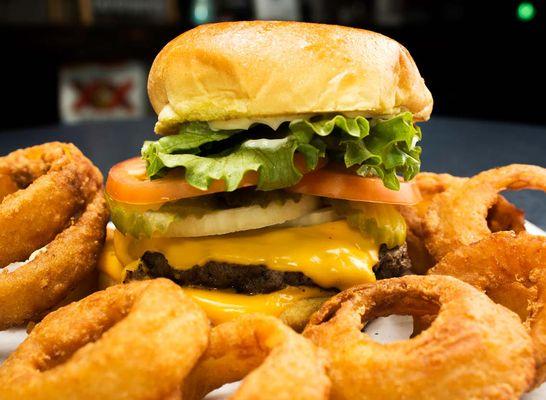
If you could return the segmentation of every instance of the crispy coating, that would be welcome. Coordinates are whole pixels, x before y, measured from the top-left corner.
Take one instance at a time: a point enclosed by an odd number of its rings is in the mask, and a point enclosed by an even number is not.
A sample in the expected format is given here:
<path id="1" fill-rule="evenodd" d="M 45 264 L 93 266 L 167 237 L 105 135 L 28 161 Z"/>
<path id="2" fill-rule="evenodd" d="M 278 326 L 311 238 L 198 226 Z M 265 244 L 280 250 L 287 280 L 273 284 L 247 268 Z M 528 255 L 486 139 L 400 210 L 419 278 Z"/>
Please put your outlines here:
<path id="1" fill-rule="evenodd" d="M 445 276 L 417 276 L 413 275 L 379 281 L 350 289 L 339 294 L 327 302 L 312 318 L 303 334 L 316 344 L 328 350 L 332 360 L 329 374 L 332 381 L 332 399 L 391 399 L 451 399 L 517 399 L 529 386 L 534 376 L 534 362 L 530 337 L 513 312 L 492 302 L 486 295 L 461 281 Z M 377 317 L 391 315 L 435 316 L 430 327 L 411 339 L 381 345 L 362 332 L 366 323 Z"/>
<path id="2" fill-rule="evenodd" d="M 296 333 L 276 318 L 252 313 L 219 325 L 212 329 L 209 347 L 196 367 L 184 382 L 182 393 L 183 400 L 201 399 L 209 392 L 229 382 L 233 382 L 243 379 L 240 387 L 230 399 L 295 400 L 329 399 L 330 381 L 326 374 L 327 362 L 325 355 L 309 341 Z"/>
<path id="3" fill-rule="evenodd" d="M 37 317 L 59 302 L 85 278 L 94 270 L 105 238 L 105 226 L 108 220 L 108 213 L 104 197 L 102 192 L 96 192 L 94 199 L 90 202 L 81 216 L 76 219 L 71 226 L 64 230 L 48 245 L 46 250 L 28 263 L 11 272 L 5 271 L 0 271 L 0 303 L 2 307 L 0 313 L 0 330 L 15 326 Z"/>
<path id="4" fill-rule="evenodd" d="M 0 172 L 5 192 L 13 191 L 13 183 L 20 189 L 3 197 L 0 206 L 0 268 L 17 261 L 23 261 L 29 257 L 32 252 L 46 245 L 70 223 L 71 217 L 83 207 L 87 200 L 102 186 L 102 175 L 81 153 L 74 145 L 61 143 L 49 143 L 14 152 L 0 159 Z"/>
<path id="5" fill-rule="evenodd" d="M 472 245 L 460 247 L 443 258 L 429 273 L 454 276 L 480 289 L 496 302 L 505 306 L 516 312 L 529 330 L 534 343 L 534 352 L 537 370 L 535 386 L 546 380 L 546 311 L 544 307 L 546 303 L 546 238 L 532 235 L 523 232 L 516 235 L 512 232 L 499 232 L 491 235 Z"/>
<path id="6" fill-rule="evenodd" d="M 488 210 L 498 201 L 498 192 L 505 190 L 514 190 L 529 189 L 546 190 L 546 169 L 541 167 L 529 165 L 514 164 L 507 166 L 485 171 L 469 179 L 462 184 L 450 188 L 434 197 L 425 217 L 425 230 L 426 246 L 435 259 L 439 260 L 448 253 L 463 245 L 468 245 L 486 237 L 491 233 L 487 220 Z"/>
<path id="7" fill-rule="evenodd" d="M 178 286 L 168 280 L 159 279 L 111 287 L 49 314 L 34 329 L 28 337 L 0 368 L 0 398 L 4 400 L 17 399 L 79 399 L 124 400 L 159 399 L 169 395 L 191 369 L 207 346 L 209 330 L 209 323 L 203 311 L 188 298 Z"/>

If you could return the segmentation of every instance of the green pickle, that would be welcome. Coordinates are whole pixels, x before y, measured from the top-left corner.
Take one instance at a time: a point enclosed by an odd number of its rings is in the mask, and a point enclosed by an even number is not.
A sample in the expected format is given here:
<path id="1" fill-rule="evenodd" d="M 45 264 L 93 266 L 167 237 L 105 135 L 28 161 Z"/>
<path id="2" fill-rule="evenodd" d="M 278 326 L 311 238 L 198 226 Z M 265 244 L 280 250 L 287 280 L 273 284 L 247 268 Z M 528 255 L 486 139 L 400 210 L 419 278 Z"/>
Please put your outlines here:
<path id="1" fill-rule="evenodd" d="M 118 230 L 125 235 L 130 235 L 136 238 L 147 238 L 166 232 L 174 222 L 189 216 L 201 217 L 211 212 L 234 208 L 258 205 L 265 209 L 271 202 L 282 205 L 289 200 L 299 202 L 301 195 L 285 192 L 280 190 L 267 192 L 248 189 L 240 189 L 234 192 L 226 193 L 219 193 L 180 200 L 154 206 L 142 206 L 126 204 L 116 201 L 106 194 L 106 199 L 109 206 L 112 221 Z"/>
<path id="2" fill-rule="evenodd" d="M 360 230 L 363 235 L 370 236 L 380 245 L 384 244 L 390 249 L 404 244 L 406 240 L 406 231 L 407 227 L 404 219 L 394 205 L 365 202 L 355 202 L 339 200 L 330 200 L 331 203 L 337 213 L 346 217 L 348 223 L 352 228 Z"/>

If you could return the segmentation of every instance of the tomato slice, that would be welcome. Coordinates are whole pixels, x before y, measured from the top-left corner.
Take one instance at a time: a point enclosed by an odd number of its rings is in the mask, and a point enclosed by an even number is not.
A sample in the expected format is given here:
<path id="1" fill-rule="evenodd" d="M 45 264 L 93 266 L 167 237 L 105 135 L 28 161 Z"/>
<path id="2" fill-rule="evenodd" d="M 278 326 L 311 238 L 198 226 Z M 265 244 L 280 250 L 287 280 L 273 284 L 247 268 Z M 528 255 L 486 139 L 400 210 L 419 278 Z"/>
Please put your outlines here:
<path id="1" fill-rule="evenodd" d="M 164 177 L 158 179 L 150 180 L 146 175 L 146 170 L 145 163 L 140 157 L 135 157 L 117 164 L 110 170 L 106 184 L 106 191 L 109 196 L 120 202 L 131 204 L 157 204 L 175 200 L 205 195 L 213 193 L 225 191 L 225 183 L 221 180 L 213 182 L 208 190 L 201 190 L 192 186 L 184 180 L 183 171 L 179 170 L 172 170 Z M 246 174 L 241 183 L 240 187 L 252 186 L 256 185 L 258 176 L 254 171 Z"/>
<path id="2" fill-rule="evenodd" d="M 421 201 L 421 195 L 417 185 L 410 182 L 400 182 L 400 190 L 397 191 L 386 188 L 380 178 L 362 177 L 350 171 L 343 168 L 338 168 L 328 165 L 328 167 L 308 173 L 295 186 L 285 189 L 293 192 L 324 197 L 349 200 L 404 205 L 412 205 Z"/>
<path id="3" fill-rule="evenodd" d="M 200 196 L 225 191 L 225 184 L 223 180 L 213 181 L 208 190 L 201 190 L 192 186 L 184 180 L 184 172 L 180 169 L 171 170 L 164 178 L 150 180 L 146 175 L 145 163 L 140 157 L 135 157 L 117 164 L 110 170 L 106 184 L 106 191 L 110 197 L 117 201 L 129 204 L 141 205 L 158 204 L 175 200 Z M 244 175 L 239 187 L 255 186 L 258 181 L 258 173 L 251 171 Z M 306 170 L 303 156 L 296 154 L 294 159 L 296 167 L 301 171 Z M 324 161 L 319 161 L 319 168 L 324 165 Z"/>
<path id="4" fill-rule="evenodd" d="M 117 201 L 129 204 L 142 205 L 159 204 L 180 199 L 195 197 L 225 191 L 225 184 L 223 180 L 214 181 L 208 190 L 201 190 L 192 186 L 184 180 L 183 170 L 172 170 L 163 178 L 151 180 L 146 176 L 144 162 L 141 158 L 135 157 L 117 164 L 110 170 L 106 184 L 106 191 L 110 197 Z M 328 164 L 327 168 L 321 168 L 325 164 L 323 160 L 319 165 L 317 170 L 305 173 L 301 181 L 293 187 L 285 189 L 297 193 L 356 201 L 361 201 L 407 205 L 412 205 L 417 203 L 422 199 L 417 185 L 407 182 L 400 182 L 400 191 L 387 189 L 379 178 L 367 178 L 359 176 L 348 170 Z M 251 171 L 245 175 L 239 187 L 255 186 L 258 181 L 258 173 Z M 301 171 L 305 169 L 304 158 L 296 154 L 295 163 Z"/>

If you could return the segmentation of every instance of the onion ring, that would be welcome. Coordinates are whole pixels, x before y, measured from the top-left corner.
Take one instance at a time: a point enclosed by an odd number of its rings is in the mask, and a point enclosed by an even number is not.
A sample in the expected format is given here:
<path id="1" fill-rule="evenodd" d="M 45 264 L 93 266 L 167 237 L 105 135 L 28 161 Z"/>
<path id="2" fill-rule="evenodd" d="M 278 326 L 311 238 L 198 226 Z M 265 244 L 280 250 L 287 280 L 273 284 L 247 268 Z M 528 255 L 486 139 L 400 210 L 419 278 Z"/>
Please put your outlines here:
<path id="1" fill-rule="evenodd" d="M 250 314 L 217 326 L 212 329 L 209 347 L 196 367 L 184 382 L 182 391 L 184 400 L 194 400 L 203 398 L 206 394 L 228 382 L 233 382 L 243 379 L 242 384 L 230 399 L 284 399 L 288 400 L 295 399 L 308 400 L 329 398 L 330 381 L 326 373 L 326 356 L 309 341 L 296 333 L 277 319 L 269 316 Z"/>
<path id="2" fill-rule="evenodd" d="M 525 325 L 529 330 L 534 346 L 534 353 L 537 370 L 535 385 L 546 381 L 546 238 L 532 235 L 523 232 L 516 235 L 512 232 L 500 232 L 492 234 L 488 237 L 472 245 L 461 247 L 445 256 L 429 273 L 455 276 L 485 292 L 494 301 L 505 306 L 518 314 Z"/>
<path id="3" fill-rule="evenodd" d="M 159 399 L 165 397 L 176 388 L 191 369 L 207 346 L 209 327 L 209 322 L 203 311 L 186 296 L 181 288 L 167 280 L 160 279 L 114 286 L 49 314 L 34 329 L 28 337 L 0 368 L 0 396 L 3 400 L 18 399 L 104 399 Z"/>
<path id="4" fill-rule="evenodd" d="M 104 241 L 108 212 L 101 189 L 102 175 L 72 144 L 51 143 L 15 152 L 0 159 L 1 171 L 11 168 L 8 177 L 16 182 L 19 190 L 6 196 L 0 205 L 0 257 L 2 263 L 14 261 L 48 244 L 33 260 L 11 272 L 6 269 L 0 269 L 0 302 L 2 309 L 0 316 L 0 329 L 9 328 L 40 317 L 64 298 L 83 280 L 89 277 L 95 267 Z M 17 167 L 9 167 L 15 162 Z"/>
<path id="5" fill-rule="evenodd" d="M 495 399 L 515 399 L 528 388 L 533 379 L 534 369 L 531 339 L 516 315 L 507 309 L 492 302 L 488 297 L 471 286 L 448 276 L 405 276 L 356 287 L 340 293 L 327 302 L 312 318 L 303 334 L 316 344 L 328 350 L 332 359 L 330 374 L 332 381 L 332 398 L 337 399 Z M 366 323 L 374 318 L 391 314 L 422 316 L 436 315 L 429 328 L 411 339 L 384 344 L 378 343 L 362 332 Z"/>
<path id="6" fill-rule="evenodd" d="M 70 219 L 102 185 L 102 175 L 81 153 L 74 145 L 59 143 L 49 143 L 16 151 L 0 159 L 0 170 L 3 182 L 9 181 L 21 189 L 4 197 L 0 205 L 0 268 L 17 261 L 22 261 L 28 258 L 32 252 L 46 245 L 69 223 Z"/>
<path id="7" fill-rule="evenodd" d="M 507 166 L 485 171 L 467 180 L 461 185 L 452 187 L 434 197 L 425 217 L 425 236 L 427 248 L 436 260 L 440 260 L 446 254 L 463 245 L 467 245 L 478 241 L 488 236 L 491 232 L 486 219 L 489 210 L 498 199 L 498 192 L 505 190 L 535 189 L 546 191 L 546 169 L 537 166 L 514 164 Z"/>
<path id="8" fill-rule="evenodd" d="M 41 314 L 62 300 L 81 281 L 95 268 L 105 237 L 105 226 L 109 217 L 102 192 L 97 192 L 81 216 L 69 227 L 62 232 L 48 245 L 47 249 L 27 264 L 11 272 L 0 272 L 0 302 L 2 309 L 0 320 L 0 329 L 21 324 Z"/>

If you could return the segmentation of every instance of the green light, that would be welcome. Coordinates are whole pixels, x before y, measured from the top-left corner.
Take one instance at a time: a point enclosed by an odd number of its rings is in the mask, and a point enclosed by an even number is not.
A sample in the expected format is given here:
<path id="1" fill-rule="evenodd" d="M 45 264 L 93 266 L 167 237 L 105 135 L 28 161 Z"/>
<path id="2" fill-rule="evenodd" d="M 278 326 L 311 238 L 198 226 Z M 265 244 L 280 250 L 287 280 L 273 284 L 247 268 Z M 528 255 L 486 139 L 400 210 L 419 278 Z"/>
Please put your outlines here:
<path id="1" fill-rule="evenodd" d="M 526 21 L 531 21 L 536 15 L 536 9 L 534 5 L 530 2 L 522 2 L 518 5 L 517 10 L 517 18 L 521 21 L 528 22 Z"/>
<path id="2" fill-rule="evenodd" d="M 211 0 L 194 0 L 193 4 L 193 8 L 192 17 L 194 23 L 198 25 L 203 23 L 210 22 L 212 15 L 212 7 Z"/>

